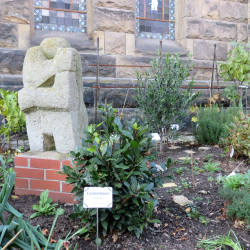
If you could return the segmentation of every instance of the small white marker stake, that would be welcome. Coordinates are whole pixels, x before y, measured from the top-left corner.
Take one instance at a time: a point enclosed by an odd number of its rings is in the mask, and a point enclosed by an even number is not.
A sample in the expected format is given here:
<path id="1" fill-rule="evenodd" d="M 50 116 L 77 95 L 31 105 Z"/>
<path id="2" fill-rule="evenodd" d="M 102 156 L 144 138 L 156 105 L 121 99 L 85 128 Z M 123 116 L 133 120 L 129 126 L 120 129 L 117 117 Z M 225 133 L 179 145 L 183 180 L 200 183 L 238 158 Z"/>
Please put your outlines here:
<path id="1" fill-rule="evenodd" d="M 97 232 L 96 230 L 97 236 L 97 240 L 96 238 L 97 246 L 97 250 L 98 250 L 99 241 L 98 240 L 99 238 L 98 233 L 99 229 L 98 222 L 98 208 L 112 208 L 113 202 L 113 191 L 112 187 L 86 187 L 84 188 L 83 201 L 83 207 L 86 208 L 97 208 Z"/>

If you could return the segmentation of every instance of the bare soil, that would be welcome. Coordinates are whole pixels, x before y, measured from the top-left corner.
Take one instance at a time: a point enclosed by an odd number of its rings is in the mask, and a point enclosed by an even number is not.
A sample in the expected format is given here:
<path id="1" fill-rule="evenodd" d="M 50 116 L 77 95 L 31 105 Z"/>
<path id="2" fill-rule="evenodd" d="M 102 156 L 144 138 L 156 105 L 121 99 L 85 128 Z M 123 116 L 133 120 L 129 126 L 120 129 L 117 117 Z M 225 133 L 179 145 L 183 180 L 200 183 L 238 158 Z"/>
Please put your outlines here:
<path id="1" fill-rule="evenodd" d="M 158 188 L 159 204 L 155 209 L 154 216 L 162 221 L 162 226 L 152 225 L 145 229 L 139 240 L 133 233 L 127 232 L 121 235 L 117 232 L 118 239 L 115 243 L 112 237 L 114 233 L 109 233 L 106 237 L 102 237 L 102 245 L 99 249 L 113 249 L 127 250 L 136 249 L 140 250 L 153 249 L 189 250 L 200 249 L 197 244 L 200 239 L 218 235 L 227 235 L 232 228 L 241 242 L 246 250 L 250 249 L 250 231 L 244 226 L 235 228 L 234 220 L 226 217 L 226 211 L 227 201 L 221 199 L 218 194 L 218 189 L 221 184 L 217 180 L 219 173 L 199 172 L 200 170 L 194 175 L 195 183 L 195 191 L 191 185 L 185 188 L 184 181 L 188 184 L 192 183 L 192 173 L 190 164 L 183 164 L 179 160 L 174 167 L 177 169 L 183 168 L 183 172 L 179 175 L 173 169 L 174 177 L 173 181 L 178 187 Z M 227 175 L 238 166 L 237 171 L 245 174 L 250 167 L 247 159 L 241 158 L 236 160 L 227 158 L 223 150 L 217 146 L 209 146 L 209 149 L 205 151 L 198 151 L 199 146 L 189 142 L 172 144 L 181 148 L 173 150 L 165 145 L 164 149 L 164 153 L 158 155 L 157 163 L 162 163 L 167 162 L 168 156 L 177 161 L 179 157 L 184 157 L 188 155 L 184 150 L 193 150 L 197 165 L 201 170 L 204 163 L 208 160 L 206 155 L 210 155 L 212 162 L 216 162 L 220 163 L 221 171 L 222 175 Z M 53 240 L 64 239 L 70 231 L 75 232 L 79 229 L 84 226 L 80 220 L 73 220 L 68 218 L 68 215 L 73 212 L 73 207 L 65 204 L 60 204 L 66 211 L 64 215 L 59 217 L 53 233 Z M 31 205 L 39 203 L 39 197 L 29 195 L 27 196 L 21 196 L 17 199 L 9 198 L 9 203 L 20 212 L 28 216 L 35 212 Z M 209 221 L 207 225 L 198 219 L 188 218 L 186 211 L 187 207 L 182 207 L 173 201 L 173 195 L 183 195 L 193 202 L 199 212 L 200 216 L 205 216 L 206 220 Z M 94 232 L 90 234 L 89 239 L 85 240 L 84 236 L 79 235 L 73 238 L 71 242 L 74 247 L 77 242 L 77 249 L 82 250 L 89 250 L 96 249 L 95 240 L 96 236 Z M 49 216 L 47 217 L 38 217 L 30 220 L 32 225 L 40 225 L 42 229 L 50 230 L 55 216 Z"/>

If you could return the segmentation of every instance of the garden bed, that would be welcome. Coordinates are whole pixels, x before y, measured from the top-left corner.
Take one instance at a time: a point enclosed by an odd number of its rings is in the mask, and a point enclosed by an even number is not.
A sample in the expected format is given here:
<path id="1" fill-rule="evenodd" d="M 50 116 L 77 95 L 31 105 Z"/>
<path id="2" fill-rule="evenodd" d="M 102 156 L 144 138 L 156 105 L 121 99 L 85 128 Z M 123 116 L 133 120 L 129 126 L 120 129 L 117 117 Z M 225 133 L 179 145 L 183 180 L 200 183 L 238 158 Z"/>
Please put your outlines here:
<path id="1" fill-rule="evenodd" d="M 127 232 L 120 236 L 118 231 L 110 233 L 104 238 L 102 238 L 102 245 L 99 249 L 120 249 L 124 250 L 137 249 L 179 249 L 192 250 L 196 248 L 198 240 L 200 239 L 218 235 L 227 235 L 230 229 L 233 229 L 240 241 L 246 249 L 250 249 L 250 232 L 244 226 L 237 226 L 233 220 L 225 216 L 227 202 L 219 197 L 218 192 L 218 183 L 217 181 L 218 173 L 201 172 L 205 163 L 211 160 L 211 163 L 220 162 L 221 171 L 222 175 L 227 175 L 239 165 L 238 169 L 239 173 L 246 173 L 249 168 L 247 159 L 229 160 L 225 155 L 223 149 L 216 146 L 211 146 L 205 151 L 197 149 L 200 147 L 191 142 L 179 143 L 164 147 L 164 153 L 160 154 L 155 162 L 160 163 L 166 162 L 168 157 L 172 157 L 173 160 L 177 160 L 181 157 L 186 157 L 189 152 L 183 152 L 186 150 L 192 150 L 198 166 L 197 175 L 195 175 L 195 180 L 196 186 L 194 191 L 192 187 L 187 187 L 192 181 L 192 173 L 190 164 L 184 164 L 180 159 L 174 167 L 180 171 L 173 171 L 174 177 L 173 181 L 178 187 L 164 188 L 158 188 L 159 204 L 155 210 L 155 217 L 162 221 L 162 226 L 158 227 L 151 224 L 151 228 L 145 229 L 139 240 L 133 233 Z M 53 233 L 53 239 L 56 240 L 65 238 L 69 231 L 75 232 L 84 225 L 79 221 L 69 219 L 68 215 L 74 211 L 72 205 L 61 204 L 62 208 L 66 210 L 65 214 L 59 217 Z M 9 198 L 9 203 L 20 212 L 28 216 L 34 213 L 31 205 L 39 203 L 39 197 L 29 195 L 27 196 L 21 196 L 17 199 Z M 183 195 L 193 202 L 199 213 L 199 217 L 206 216 L 202 219 L 191 219 L 187 216 L 186 207 L 182 207 L 174 202 L 172 196 L 175 195 Z M 74 246 L 78 242 L 78 249 L 96 249 L 95 242 L 95 233 L 93 232 L 86 241 L 82 235 L 75 236 L 72 242 Z M 50 231 L 55 216 L 49 216 L 47 217 L 38 217 L 30 220 L 32 225 L 40 225 L 42 229 Z M 181 147 L 175 149 L 171 146 Z M 244 160 L 240 166 L 239 164 Z"/>

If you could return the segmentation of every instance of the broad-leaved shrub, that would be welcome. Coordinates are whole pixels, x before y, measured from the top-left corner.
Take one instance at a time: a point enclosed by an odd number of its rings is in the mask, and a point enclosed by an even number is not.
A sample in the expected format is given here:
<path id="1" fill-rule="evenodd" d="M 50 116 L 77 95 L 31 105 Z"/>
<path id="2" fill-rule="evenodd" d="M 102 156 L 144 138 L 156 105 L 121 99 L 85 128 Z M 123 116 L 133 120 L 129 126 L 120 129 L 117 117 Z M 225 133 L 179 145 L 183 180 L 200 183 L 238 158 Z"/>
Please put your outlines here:
<path id="1" fill-rule="evenodd" d="M 99 223 L 102 228 L 103 236 L 109 231 L 116 230 L 123 232 L 127 230 L 135 232 L 138 238 L 144 228 L 150 222 L 160 223 L 160 221 L 152 218 L 154 207 L 158 202 L 155 190 L 159 186 L 171 176 L 166 176 L 166 166 L 161 164 L 163 171 L 159 173 L 154 163 L 149 164 L 147 156 L 154 145 L 152 138 L 148 132 L 148 127 L 141 127 L 135 122 L 128 122 L 126 127 L 121 123 L 120 118 L 116 115 L 117 111 L 110 105 L 100 105 L 99 110 L 104 121 L 98 125 L 90 125 L 85 133 L 87 138 L 82 140 L 82 146 L 71 153 L 73 168 L 67 166 L 63 166 L 63 174 L 68 175 L 66 182 L 74 185 L 72 192 L 75 193 L 76 199 L 80 202 L 74 206 L 74 213 L 69 217 L 74 218 L 81 218 L 83 222 L 89 222 L 91 228 L 96 226 L 96 209 L 87 209 L 83 208 L 83 188 L 92 186 L 99 187 L 113 187 L 113 208 L 99 209 Z M 170 157 L 167 161 L 168 167 L 171 163 Z"/>

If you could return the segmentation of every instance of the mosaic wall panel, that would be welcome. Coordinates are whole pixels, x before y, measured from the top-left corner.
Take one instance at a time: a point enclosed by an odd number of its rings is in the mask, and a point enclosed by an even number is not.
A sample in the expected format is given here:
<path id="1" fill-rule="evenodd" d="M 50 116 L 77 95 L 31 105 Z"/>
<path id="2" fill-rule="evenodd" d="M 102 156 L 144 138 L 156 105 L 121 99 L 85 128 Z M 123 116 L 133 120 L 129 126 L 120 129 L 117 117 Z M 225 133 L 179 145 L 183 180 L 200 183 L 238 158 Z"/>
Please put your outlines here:
<path id="1" fill-rule="evenodd" d="M 175 40 L 175 22 L 165 22 L 165 20 L 175 21 L 175 0 L 136 0 L 137 5 L 136 6 L 137 24 L 136 22 L 137 37 L 142 38 L 160 39 L 167 40 Z M 141 18 L 158 19 L 156 20 L 151 20 L 139 19 Z"/>
<path id="2" fill-rule="evenodd" d="M 86 0 L 34 0 L 34 7 L 41 7 L 41 9 L 34 8 L 34 12 L 35 28 L 37 30 L 46 30 L 66 32 L 81 33 L 86 33 L 86 13 L 80 13 L 86 11 Z"/>

